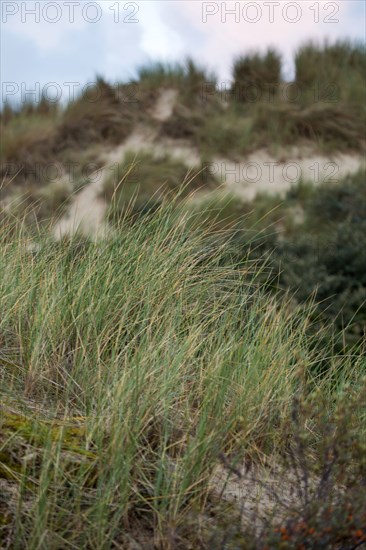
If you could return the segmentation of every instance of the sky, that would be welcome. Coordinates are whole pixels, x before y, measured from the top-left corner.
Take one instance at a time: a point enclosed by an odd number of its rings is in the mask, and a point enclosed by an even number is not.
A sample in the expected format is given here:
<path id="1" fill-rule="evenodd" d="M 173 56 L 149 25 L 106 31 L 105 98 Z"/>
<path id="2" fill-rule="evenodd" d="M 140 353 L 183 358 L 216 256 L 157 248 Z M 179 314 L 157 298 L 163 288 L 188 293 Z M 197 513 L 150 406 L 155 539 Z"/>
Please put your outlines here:
<path id="1" fill-rule="evenodd" d="M 362 0 L 299 0 L 294 2 L 286 0 L 229 1 L 171 0 L 118 1 L 100 0 L 93 2 L 87 0 L 71 1 L 3 1 L 1 3 L 1 101 L 36 99 L 45 91 L 48 96 L 57 95 L 62 100 L 70 100 L 99 74 L 112 82 L 130 81 L 135 76 L 137 67 L 156 60 L 170 62 L 179 61 L 189 56 L 216 73 L 220 82 L 227 82 L 230 78 L 233 60 L 241 54 L 255 50 L 263 51 L 269 47 L 276 47 L 283 55 L 284 77 L 289 80 L 294 76 L 293 54 L 300 45 L 309 40 L 320 42 L 346 38 L 365 41 L 366 3 Z"/>

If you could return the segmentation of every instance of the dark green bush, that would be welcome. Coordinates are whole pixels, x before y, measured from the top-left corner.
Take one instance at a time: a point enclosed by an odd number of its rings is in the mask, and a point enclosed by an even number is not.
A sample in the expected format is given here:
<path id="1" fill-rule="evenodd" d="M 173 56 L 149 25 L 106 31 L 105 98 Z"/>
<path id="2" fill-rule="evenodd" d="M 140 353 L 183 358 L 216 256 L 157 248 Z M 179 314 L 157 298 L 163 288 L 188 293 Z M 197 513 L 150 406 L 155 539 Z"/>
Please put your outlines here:
<path id="1" fill-rule="evenodd" d="M 276 231 L 277 223 L 274 217 L 272 226 L 266 229 L 266 218 L 255 232 L 245 229 L 256 219 L 255 211 L 259 218 L 263 217 L 259 198 L 252 204 L 254 211 L 244 225 L 244 230 L 237 231 L 234 238 L 238 264 L 247 256 L 249 250 L 252 259 L 266 264 L 266 270 L 261 273 L 262 281 L 271 292 L 290 291 L 300 303 L 308 303 L 315 300 L 314 320 L 317 325 L 327 325 L 337 335 L 335 343 L 338 351 L 363 342 L 366 334 L 366 188 L 364 171 L 347 177 L 337 185 L 324 185 L 317 188 L 307 188 L 307 192 L 292 190 L 278 211 L 284 215 L 284 208 L 300 201 L 304 214 L 304 222 L 286 230 L 286 225 L 281 224 L 282 230 L 281 235 Z M 274 209 L 275 201 L 271 202 Z"/>
<path id="2" fill-rule="evenodd" d="M 240 102 L 253 102 L 267 98 L 265 97 L 276 95 L 281 78 L 281 57 L 279 53 L 273 49 L 269 49 L 264 56 L 256 53 L 242 56 L 237 59 L 234 63 L 233 76 L 233 94 L 235 99 Z"/>

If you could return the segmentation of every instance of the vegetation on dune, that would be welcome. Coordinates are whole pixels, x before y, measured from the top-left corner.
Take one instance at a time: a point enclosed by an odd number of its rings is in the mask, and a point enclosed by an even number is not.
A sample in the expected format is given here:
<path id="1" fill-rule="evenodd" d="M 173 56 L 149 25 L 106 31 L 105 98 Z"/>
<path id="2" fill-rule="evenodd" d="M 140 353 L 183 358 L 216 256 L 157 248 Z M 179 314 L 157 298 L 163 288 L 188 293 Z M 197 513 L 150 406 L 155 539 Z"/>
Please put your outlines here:
<path id="1" fill-rule="evenodd" d="M 325 422 L 340 423 L 343 416 L 336 411 L 353 396 L 348 416 L 348 436 L 341 445 L 355 465 L 347 474 L 343 456 L 332 465 L 332 483 L 326 497 L 344 513 L 355 483 L 360 483 L 364 410 L 361 388 L 364 358 L 334 357 L 327 375 L 314 376 L 314 365 L 321 359 L 306 335 L 310 315 L 296 311 L 263 294 L 259 267 L 249 260 L 240 270 L 221 261 L 222 254 L 228 255 L 227 245 L 214 244 L 197 220 L 196 225 L 177 206 L 166 204 L 150 217 L 121 225 L 116 237 L 96 244 L 76 238 L 53 244 L 46 235 L 39 235 L 37 248 L 30 251 L 24 227 L 14 228 L 12 238 L 2 238 L 1 275 L 0 367 L 2 400 L 0 445 L 2 462 L 0 480 L 5 497 L 0 504 L 1 532 L 5 541 L 14 548 L 112 548 L 133 541 L 161 548 L 212 548 L 213 533 L 224 540 L 248 541 L 247 548 L 261 548 L 257 535 L 245 524 L 234 534 L 227 526 L 229 510 L 240 512 L 216 494 L 209 481 L 223 454 L 228 462 L 268 455 L 281 457 L 296 440 L 290 425 L 295 397 L 322 405 L 319 417 L 310 405 L 302 431 L 312 451 L 308 475 L 315 476 L 329 441 L 322 436 L 322 414 Z M 361 528 L 363 518 L 355 513 L 351 531 L 347 532 L 346 518 L 327 538 L 353 541 Z M 298 522 L 305 515 L 311 530 L 317 517 L 323 529 L 322 511 L 299 506 Z M 346 485 L 346 497 L 337 497 L 337 485 L 342 478 Z M 260 537 L 276 537 L 276 520 Z M 296 454 L 296 463 L 302 464 L 300 455 Z"/>
<path id="2" fill-rule="evenodd" d="M 57 133 L 55 147 L 60 150 L 75 147 L 81 149 L 89 144 L 101 142 L 113 145 L 121 143 L 131 132 L 138 116 L 138 101 L 125 101 L 119 97 L 117 89 L 99 77 L 94 86 L 87 89 L 78 100 L 68 106 L 64 113 Z"/>
<path id="3" fill-rule="evenodd" d="M 240 159 L 261 148 L 266 149 L 283 148 L 295 145 L 316 145 L 317 149 L 328 154 L 337 151 L 363 151 L 364 120 L 358 116 L 338 106 L 315 104 L 307 108 L 302 108 L 295 104 L 282 102 L 277 105 L 266 102 L 260 102 L 249 105 L 240 105 L 230 104 L 226 110 L 218 109 L 210 116 L 201 118 L 190 114 L 176 117 L 172 131 L 173 121 L 165 126 L 167 135 L 174 135 L 175 131 L 179 137 L 188 137 L 209 157 L 219 154 L 235 160 Z"/>
<path id="4" fill-rule="evenodd" d="M 100 77 L 77 98 L 63 109 L 43 97 L 38 105 L 26 104 L 17 110 L 6 104 L 1 114 L 3 141 L 1 148 L 1 178 L 13 181 L 12 185 L 25 183 L 46 184 L 49 177 L 46 168 L 51 163 L 59 165 L 64 173 L 68 174 L 76 152 L 81 155 L 87 149 L 122 143 L 138 122 L 154 126 L 158 123 L 152 119 L 151 110 L 161 90 L 171 88 L 178 91 L 178 99 L 171 118 L 160 125 L 160 134 L 189 140 L 207 155 L 223 154 L 234 156 L 243 155 L 259 147 L 307 143 L 331 150 L 360 150 L 365 146 L 364 127 L 365 49 L 363 45 L 340 42 L 331 45 L 306 44 L 296 53 L 296 81 L 290 84 L 281 81 L 281 60 L 279 54 L 270 50 L 263 55 L 257 54 L 244 55 L 236 59 L 233 69 L 233 84 L 231 89 L 221 90 L 216 77 L 189 59 L 185 63 L 173 65 L 158 63 L 139 68 L 134 82 L 110 84 Z"/>
<path id="5" fill-rule="evenodd" d="M 253 132 L 259 132 L 262 147 L 266 146 L 266 136 L 271 136 L 274 144 L 289 145 L 303 141 L 313 141 L 318 144 L 320 149 L 328 152 L 342 148 L 346 150 L 360 150 L 362 145 L 364 126 L 364 121 L 340 105 L 334 106 L 315 104 L 305 109 L 301 109 L 297 106 L 286 106 L 274 108 L 270 105 L 266 104 L 257 109 L 257 115 L 253 125 Z"/>
<path id="6" fill-rule="evenodd" d="M 217 82 L 217 78 L 215 74 L 209 72 L 204 68 L 198 66 L 190 57 L 183 63 L 170 64 L 158 62 L 140 67 L 137 72 L 137 84 L 144 90 L 159 90 L 163 88 L 174 88 L 178 90 L 180 101 L 186 106 L 192 107 L 197 106 L 202 107 L 207 98 L 206 96 L 207 92 L 215 91 Z"/>
<path id="7" fill-rule="evenodd" d="M 235 101 L 242 103 L 252 103 L 265 97 L 267 101 L 278 93 L 278 88 L 281 81 L 281 55 L 274 50 L 269 49 L 264 56 L 257 53 L 249 55 L 242 56 L 235 60 L 233 70 L 233 85 L 232 90 Z"/>
<path id="8" fill-rule="evenodd" d="M 365 90 L 366 52 L 365 43 L 352 43 L 348 41 L 338 41 L 333 44 L 327 43 L 323 45 L 312 43 L 304 44 L 295 55 L 296 87 L 301 90 L 302 102 L 309 104 L 318 101 L 347 105 L 348 110 L 355 109 L 364 113 L 365 105 Z"/>
<path id="9" fill-rule="evenodd" d="M 318 46 L 308 43 L 296 53 L 296 79 L 294 83 L 284 83 L 281 78 L 281 57 L 276 51 L 270 50 L 263 55 L 257 54 L 246 55 L 236 58 L 233 69 L 233 83 L 232 88 L 215 92 L 205 85 L 202 105 L 190 103 L 190 110 L 178 105 L 172 118 L 161 128 L 164 134 L 174 137 L 190 139 L 208 155 L 221 154 L 236 158 L 259 148 L 310 143 L 327 152 L 337 150 L 360 150 L 364 148 L 364 100 L 366 57 L 364 45 L 339 42 L 332 45 Z"/>
<path id="10" fill-rule="evenodd" d="M 99 77 L 94 86 L 87 89 L 82 95 L 63 110 L 59 107 L 52 112 L 52 117 L 46 114 L 40 114 L 38 108 L 35 113 L 21 110 L 12 116 L 8 123 L 4 123 L 4 145 L 1 151 L 2 169 L 2 176 L 7 178 L 9 169 L 15 183 L 45 185 L 52 176 L 48 173 L 58 167 L 61 176 L 72 172 L 69 163 L 74 170 L 75 151 L 79 154 L 78 160 L 75 164 L 79 172 L 84 168 L 80 164 L 86 149 L 97 145 L 118 144 L 130 134 L 136 119 L 138 110 L 136 103 L 127 103 L 119 98 L 114 87 Z"/>

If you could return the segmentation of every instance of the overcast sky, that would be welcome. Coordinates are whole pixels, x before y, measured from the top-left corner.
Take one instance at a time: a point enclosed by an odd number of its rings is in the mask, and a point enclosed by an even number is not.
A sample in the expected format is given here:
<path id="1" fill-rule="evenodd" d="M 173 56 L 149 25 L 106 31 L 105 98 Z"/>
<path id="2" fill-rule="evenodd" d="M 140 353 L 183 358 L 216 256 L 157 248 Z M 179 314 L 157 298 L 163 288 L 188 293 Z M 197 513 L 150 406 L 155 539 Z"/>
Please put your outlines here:
<path id="1" fill-rule="evenodd" d="M 262 50 L 273 45 L 283 53 L 285 74 L 289 80 L 293 75 L 293 53 L 300 44 L 309 39 L 318 40 L 344 38 L 365 40 L 365 2 L 361 0 L 345 0 L 329 1 L 299 0 L 295 2 L 277 0 L 213 2 L 202 2 L 198 0 L 150 0 L 131 2 L 101 0 L 97 2 L 80 1 L 1 1 L 1 64 L 2 100 L 12 96 L 18 98 L 22 89 L 38 89 L 51 82 L 56 83 L 65 91 L 65 83 L 77 83 L 81 86 L 90 81 L 99 73 L 112 81 L 127 81 L 134 77 L 136 67 L 153 60 L 175 61 L 190 56 L 215 71 L 223 82 L 230 77 L 232 61 L 235 56 L 253 49 Z M 78 85 L 67 84 L 68 96 L 71 89 L 77 90 Z"/>

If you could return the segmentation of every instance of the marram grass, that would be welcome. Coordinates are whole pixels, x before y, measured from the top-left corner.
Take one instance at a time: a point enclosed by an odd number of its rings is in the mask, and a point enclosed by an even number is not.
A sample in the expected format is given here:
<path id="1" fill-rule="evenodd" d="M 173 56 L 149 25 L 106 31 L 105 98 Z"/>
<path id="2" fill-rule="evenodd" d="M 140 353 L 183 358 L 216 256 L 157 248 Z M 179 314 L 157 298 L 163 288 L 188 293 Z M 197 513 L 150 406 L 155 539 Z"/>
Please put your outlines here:
<path id="1" fill-rule="evenodd" d="M 257 456 L 281 451 L 293 398 L 300 393 L 319 395 L 330 407 L 345 383 L 357 385 L 358 369 L 345 358 L 336 386 L 329 384 L 335 372 L 317 378 L 315 353 L 309 351 L 307 332 L 308 317 L 266 297 L 256 281 L 256 267 L 249 263 L 242 271 L 221 261 L 222 250 L 208 254 L 204 228 L 195 229 L 183 218 L 177 223 L 175 207 L 167 206 L 135 224 L 124 222 L 111 238 L 94 244 L 76 237 L 57 243 L 39 234 L 37 246 L 30 247 L 24 228 L 14 228 L 10 236 L 6 223 L 2 228 L 1 265 L 0 374 L 1 378 L 0 475 L 1 490 L 8 495 L 0 507 L 0 531 L 13 548 L 49 549 L 58 548 L 126 548 L 133 531 L 147 532 L 159 548 L 175 547 L 167 534 L 184 523 L 191 514 L 203 514 L 210 495 L 209 482 L 221 452 Z"/>

